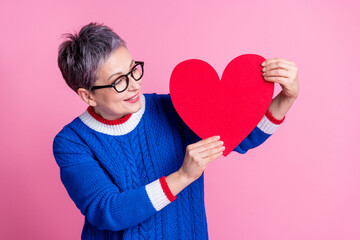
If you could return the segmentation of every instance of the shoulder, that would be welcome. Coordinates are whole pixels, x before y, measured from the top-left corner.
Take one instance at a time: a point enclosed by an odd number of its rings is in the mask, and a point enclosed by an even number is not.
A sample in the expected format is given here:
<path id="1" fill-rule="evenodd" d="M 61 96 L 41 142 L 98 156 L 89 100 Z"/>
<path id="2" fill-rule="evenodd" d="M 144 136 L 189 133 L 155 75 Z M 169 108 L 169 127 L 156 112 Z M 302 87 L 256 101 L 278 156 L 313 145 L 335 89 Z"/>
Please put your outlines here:
<path id="1" fill-rule="evenodd" d="M 88 159 L 93 156 L 92 151 L 81 134 L 79 133 L 79 129 L 84 128 L 84 126 L 81 126 L 81 121 L 78 117 L 70 123 L 64 126 L 61 131 L 57 133 L 53 140 L 52 148 L 54 157 L 57 163 L 60 167 L 67 166 L 74 164 L 78 164 L 80 160 L 84 160 Z"/>
<path id="2" fill-rule="evenodd" d="M 167 94 L 150 93 L 149 93 L 145 93 L 142 95 L 144 95 L 146 100 L 155 101 L 167 102 L 171 101 L 171 98 L 169 93 Z"/>
<path id="3" fill-rule="evenodd" d="M 169 115 L 177 114 L 171 100 L 170 94 L 169 94 L 168 94 L 146 93 L 148 94 L 144 94 L 146 102 L 146 107 L 149 111 L 154 112 L 154 111 L 158 113 L 159 114 L 164 114 Z"/>
<path id="4" fill-rule="evenodd" d="M 194 135 L 196 140 L 201 140 L 185 123 L 176 110 L 173 104 L 170 94 L 158 94 L 154 93 L 152 94 L 147 94 L 149 98 L 156 99 L 155 101 L 156 101 L 160 109 L 160 115 L 173 125 L 176 129 L 177 128 L 186 133 L 185 135 L 189 135 L 193 136 Z"/>
<path id="5" fill-rule="evenodd" d="M 74 129 L 78 128 L 79 124 L 81 123 L 80 116 L 79 116 L 75 118 L 70 122 L 63 126 L 61 130 L 58 132 L 56 136 L 61 135 L 70 135 L 74 134 Z"/>
<path id="6" fill-rule="evenodd" d="M 81 121 L 79 117 L 76 117 L 74 120 L 64 126 L 55 136 L 53 140 L 53 149 L 54 151 L 60 149 L 60 148 L 69 147 L 72 145 L 79 145 L 84 146 L 85 144 L 81 139 L 78 133 L 80 130 L 81 132 L 82 125 Z"/>
<path id="7" fill-rule="evenodd" d="M 171 96 L 169 93 L 165 94 L 161 94 L 154 93 L 150 94 L 144 94 L 146 98 L 147 101 L 148 99 L 156 105 L 160 111 L 166 113 L 166 115 L 171 116 L 171 118 L 180 118 L 174 106 L 172 101 Z"/>

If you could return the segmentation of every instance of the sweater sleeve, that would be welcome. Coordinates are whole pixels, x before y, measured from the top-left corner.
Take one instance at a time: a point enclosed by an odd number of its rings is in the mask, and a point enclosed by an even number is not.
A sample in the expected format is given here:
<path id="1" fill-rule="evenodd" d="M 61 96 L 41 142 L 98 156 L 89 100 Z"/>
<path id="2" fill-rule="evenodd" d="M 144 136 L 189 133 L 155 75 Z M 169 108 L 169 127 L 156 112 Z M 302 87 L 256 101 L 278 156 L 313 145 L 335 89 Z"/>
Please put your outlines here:
<path id="1" fill-rule="evenodd" d="M 280 124 L 284 121 L 285 117 L 283 119 L 279 120 L 274 118 L 271 113 L 267 110 L 265 114 L 255 128 L 233 151 L 240 152 L 238 153 L 244 154 L 250 149 L 257 147 L 263 143 L 273 134 Z"/>
<path id="2" fill-rule="evenodd" d="M 53 153 L 57 163 L 60 168 L 60 177 L 69 195 L 77 207 L 90 223 L 101 230 L 106 230 L 119 231 L 133 226 L 147 219 L 176 199 L 172 194 L 165 180 L 165 176 L 152 182 L 140 187 L 126 191 L 120 192 L 119 188 L 115 185 L 96 159 L 89 148 L 84 144 L 78 141 L 68 139 L 68 137 L 59 133 L 55 138 L 53 144 Z"/>

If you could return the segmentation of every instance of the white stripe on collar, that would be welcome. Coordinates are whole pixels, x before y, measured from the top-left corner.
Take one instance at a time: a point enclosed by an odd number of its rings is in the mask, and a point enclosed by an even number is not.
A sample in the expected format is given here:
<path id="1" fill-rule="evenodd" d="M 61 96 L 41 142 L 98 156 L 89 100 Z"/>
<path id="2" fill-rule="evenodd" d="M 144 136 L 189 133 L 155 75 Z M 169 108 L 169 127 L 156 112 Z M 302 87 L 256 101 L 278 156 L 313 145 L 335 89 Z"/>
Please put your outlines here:
<path id="1" fill-rule="evenodd" d="M 141 119 L 145 111 L 145 97 L 142 93 L 140 95 L 142 106 L 140 110 L 132 114 L 130 118 L 125 122 L 121 124 L 115 125 L 108 125 L 100 122 L 91 116 L 89 112 L 87 110 L 82 114 L 79 117 L 83 123 L 93 130 L 106 134 L 115 136 L 124 135 L 132 131 L 137 126 Z"/>

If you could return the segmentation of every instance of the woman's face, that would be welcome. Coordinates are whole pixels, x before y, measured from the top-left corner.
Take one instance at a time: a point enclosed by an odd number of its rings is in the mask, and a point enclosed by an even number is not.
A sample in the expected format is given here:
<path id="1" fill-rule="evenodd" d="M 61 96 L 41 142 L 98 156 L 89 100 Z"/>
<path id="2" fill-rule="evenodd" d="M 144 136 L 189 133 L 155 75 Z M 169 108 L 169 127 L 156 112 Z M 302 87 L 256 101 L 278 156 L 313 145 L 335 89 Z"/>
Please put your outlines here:
<path id="1" fill-rule="evenodd" d="M 104 118 L 109 120 L 113 120 L 121 118 L 128 114 L 137 112 L 142 106 L 140 98 L 141 93 L 140 90 L 142 79 L 135 81 L 129 73 L 129 85 L 127 89 L 119 94 L 114 88 L 105 88 L 93 90 L 92 95 L 95 103 L 94 110 L 95 112 Z M 99 69 L 98 74 L 98 78 L 94 85 L 94 86 L 101 85 L 111 85 L 118 76 L 126 74 L 130 72 L 135 63 L 126 47 L 121 47 L 114 51 Z M 134 100 L 128 101 L 132 97 L 137 96 Z"/>

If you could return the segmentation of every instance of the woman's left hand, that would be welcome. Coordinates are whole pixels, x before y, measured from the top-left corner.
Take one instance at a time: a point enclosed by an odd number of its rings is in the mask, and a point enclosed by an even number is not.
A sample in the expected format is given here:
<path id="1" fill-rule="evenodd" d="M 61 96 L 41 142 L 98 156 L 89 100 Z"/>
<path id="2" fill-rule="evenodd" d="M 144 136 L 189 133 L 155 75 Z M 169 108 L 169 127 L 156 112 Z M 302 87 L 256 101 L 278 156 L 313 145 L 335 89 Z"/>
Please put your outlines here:
<path id="1" fill-rule="evenodd" d="M 299 93 L 298 69 L 294 62 L 279 58 L 274 58 L 270 59 L 267 59 L 260 65 L 263 66 L 262 72 L 263 70 L 263 76 L 266 81 L 278 83 L 282 86 L 282 95 L 287 98 L 292 99 L 296 99 Z"/>
<path id="2" fill-rule="evenodd" d="M 282 86 L 282 91 L 272 100 L 268 109 L 268 110 L 275 118 L 279 120 L 283 119 L 297 98 L 299 94 L 298 69 L 294 62 L 279 58 L 274 58 L 265 60 L 261 65 L 263 66 L 263 76 L 265 81 L 278 83 Z"/>

